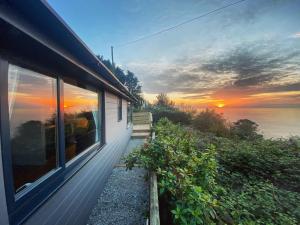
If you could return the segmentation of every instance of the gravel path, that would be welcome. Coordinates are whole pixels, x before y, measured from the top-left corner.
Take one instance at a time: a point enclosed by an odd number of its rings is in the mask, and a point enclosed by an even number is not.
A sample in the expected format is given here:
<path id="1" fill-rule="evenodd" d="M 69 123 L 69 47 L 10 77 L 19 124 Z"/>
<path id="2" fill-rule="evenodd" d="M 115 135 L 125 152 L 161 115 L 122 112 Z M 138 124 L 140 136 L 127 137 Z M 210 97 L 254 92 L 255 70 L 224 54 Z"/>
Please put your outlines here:
<path id="1" fill-rule="evenodd" d="M 138 147 L 139 147 L 144 144 L 145 140 L 143 139 L 131 139 L 128 144 L 126 149 L 124 153 L 124 157 L 128 155 L 131 152 Z"/>
<path id="2" fill-rule="evenodd" d="M 146 171 L 140 168 L 135 168 L 127 172 L 125 167 L 116 167 L 113 171 L 94 209 L 93 209 L 88 221 L 88 225 L 146 225 L 146 216 L 148 211 L 149 199 L 149 186 L 145 179 Z M 132 139 L 129 143 L 125 152 L 126 155 L 137 146 L 141 145 L 143 142 L 142 140 Z"/>

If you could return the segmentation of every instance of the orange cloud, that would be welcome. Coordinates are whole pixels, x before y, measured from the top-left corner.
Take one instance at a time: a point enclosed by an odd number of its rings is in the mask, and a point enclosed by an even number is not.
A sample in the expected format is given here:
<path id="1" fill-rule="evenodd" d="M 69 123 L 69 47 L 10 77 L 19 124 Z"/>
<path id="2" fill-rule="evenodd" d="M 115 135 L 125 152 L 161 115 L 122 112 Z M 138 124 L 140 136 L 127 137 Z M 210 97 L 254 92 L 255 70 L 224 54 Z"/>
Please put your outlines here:
<path id="1" fill-rule="evenodd" d="M 188 105 L 196 107 L 203 108 L 210 107 L 208 108 L 223 107 L 255 107 L 259 106 L 261 107 L 290 105 L 291 106 L 295 106 L 300 105 L 300 91 L 263 92 L 260 92 L 254 88 L 250 89 L 244 88 L 245 89 L 231 88 L 226 88 L 220 89 L 212 93 L 205 93 L 197 95 L 186 94 L 178 93 L 169 93 L 168 95 L 171 100 L 175 102 L 176 105 Z M 155 94 L 151 94 L 149 95 L 145 95 L 145 97 L 152 100 L 151 102 L 155 102 Z"/>

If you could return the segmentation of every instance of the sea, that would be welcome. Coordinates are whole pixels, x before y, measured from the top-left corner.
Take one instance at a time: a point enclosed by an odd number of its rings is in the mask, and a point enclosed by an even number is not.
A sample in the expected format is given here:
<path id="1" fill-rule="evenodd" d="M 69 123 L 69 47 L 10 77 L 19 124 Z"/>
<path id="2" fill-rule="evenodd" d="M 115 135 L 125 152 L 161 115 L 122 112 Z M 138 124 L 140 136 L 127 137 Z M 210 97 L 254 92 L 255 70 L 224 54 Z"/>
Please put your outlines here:
<path id="1" fill-rule="evenodd" d="M 229 108 L 223 107 L 225 108 L 218 108 L 215 110 L 219 113 L 222 113 L 225 118 L 229 121 L 234 122 L 240 119 L 247 119 L 251 120 L 255 122 L 259 125 L 259 133 L 263 134 L 265 138 L 287 138 L 293 136 L 300 136 L 300 108 Z"/>

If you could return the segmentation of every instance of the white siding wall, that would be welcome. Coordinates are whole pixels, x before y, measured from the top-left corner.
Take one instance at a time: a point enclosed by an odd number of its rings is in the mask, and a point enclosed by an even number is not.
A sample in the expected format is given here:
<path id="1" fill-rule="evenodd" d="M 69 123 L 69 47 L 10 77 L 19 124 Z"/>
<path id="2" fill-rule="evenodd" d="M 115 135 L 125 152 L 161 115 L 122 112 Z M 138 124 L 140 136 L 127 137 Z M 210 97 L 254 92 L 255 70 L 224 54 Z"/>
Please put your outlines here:
<path id="1" fill-rule="evenodd" d="M 122 120 L 118 122 L 118 97 L 110 93 L 106 92 L 105 94 L 106 104 L 106 132 L 106 138 L 107 142 L 108 142 L 114 139 L 120 135 L 120 133 L 125 132 L 123 131 L 127 129 L 127 101 L 124 99 L 122 99 Z"/>
<path id="2" fill-rule="evenodd" d="M 117 105 L 118 98 L 112 94 L 108 93 L 105 93 L 106 119 L 106 141 L 107 143 L 103 149 L 94 157 L 80 170 L 53 196 L 27 220 L 26 225 L 85 225 L 89 215 L 103 189 L 104 186 L 114 166 L 120 159 L 130 139 L 132 129 L 127 127 L 127 104 L 126 100 L 123 100 L 123 114 L 122 121 L 118 122 Z"/>

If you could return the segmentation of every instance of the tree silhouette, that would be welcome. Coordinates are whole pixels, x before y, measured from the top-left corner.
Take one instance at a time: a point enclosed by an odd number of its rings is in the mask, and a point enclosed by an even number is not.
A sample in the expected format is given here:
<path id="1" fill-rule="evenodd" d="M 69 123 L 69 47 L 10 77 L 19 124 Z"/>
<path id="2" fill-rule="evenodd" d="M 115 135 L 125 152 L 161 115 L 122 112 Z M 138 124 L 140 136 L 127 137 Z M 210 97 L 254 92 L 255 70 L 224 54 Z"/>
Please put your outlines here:
<path id="1" fill-rule="evenodd" d="M 97 55 L 97 58 L 114 74 L 124 86 L 126 86 L 131 94 L 139 101 L 133 105 L 136 107 L 140 107 L 144 102 L 144 100 L 141 95 L 142 91 L 141 88 L 142 88 L 138 79 L 134 73 L 128 70 L 126 74 L 122 69 L 117 66 L 111 64 L 110 60 L 104 59 L 103 56 L 101 56 Z"/>
<path id="2" fill-rule="evenodd" d="M 240 139 L 249 140 L 253 140 L 262 137 L 262 136 L 257 133 L 258 129 L 258 124 L 248 119 L 241 119 L 233 123 L 233 125 L 231 129 L 232 134 L 240 138 Z"/>
<path id="3" fill-rule="evenodd" d="M 171 109 L 174 108 L 175 103 L 169 99 L 169 97 L 164 93 L 160 93 L 160 94 L 156 96 L 156 103 L 155 101 L 154 106 L 163 107 Z"/>

